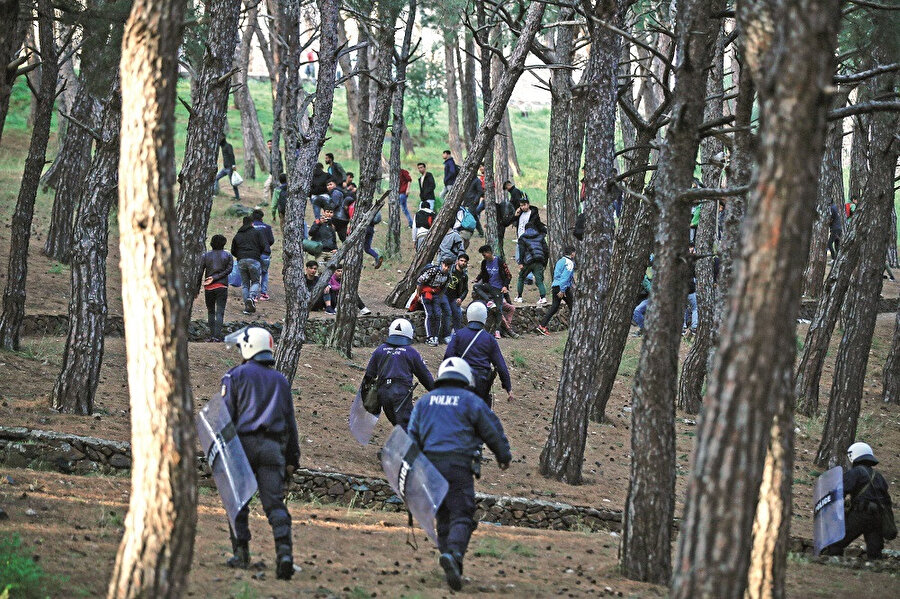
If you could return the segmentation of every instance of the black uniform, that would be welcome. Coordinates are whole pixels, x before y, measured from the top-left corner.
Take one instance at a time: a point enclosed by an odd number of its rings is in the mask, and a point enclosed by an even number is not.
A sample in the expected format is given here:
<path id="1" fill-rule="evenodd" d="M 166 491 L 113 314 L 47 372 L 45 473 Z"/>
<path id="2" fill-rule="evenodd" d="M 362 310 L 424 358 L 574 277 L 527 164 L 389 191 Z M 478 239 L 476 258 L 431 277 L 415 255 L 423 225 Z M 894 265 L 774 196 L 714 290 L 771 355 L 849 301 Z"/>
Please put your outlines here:
<path id="1" fill-rule="evenodd" d="M 859 536 L 863 534 L 866 544 L 866 552 L 869 559 L 879 559 L 885 542 L 882 533 L 882 510 L 891 510 L 892 506 L 887 483 L 883 476 L 874 470 L 871 463 L 866 461 L 858 461 L 843 477 L 844 494 L 850 496 L 849 502 L 850 508 L 845 514 L 845 538 L 823 549 L 822 555 L 843 555 L 844 549 Z"/>
<path id="2" fill-rule="evenodd" d="M 379 402 L 391 424 L 401 426 L 405 431 L 413 408 L 413 375 L 417 378 L 428 391 L 434 388 L 434 381 L 421 356 L 415 349 L 408 345 L 409 339 L 392 339 L 377 348 L 372 354 L 368 363 L 363 381 L 363 390 L 372 384 L 377 385 Z"/>

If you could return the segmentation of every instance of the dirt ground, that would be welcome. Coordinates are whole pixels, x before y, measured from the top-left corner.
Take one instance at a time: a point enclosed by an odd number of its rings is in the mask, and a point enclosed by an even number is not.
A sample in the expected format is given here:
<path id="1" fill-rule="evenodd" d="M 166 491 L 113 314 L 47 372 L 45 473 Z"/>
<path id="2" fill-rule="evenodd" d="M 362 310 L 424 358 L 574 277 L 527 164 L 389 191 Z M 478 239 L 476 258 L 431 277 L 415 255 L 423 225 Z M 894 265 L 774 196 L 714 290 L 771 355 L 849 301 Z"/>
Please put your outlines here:
<path id="1" fill-rule="evenodd" d="M 445 585 L 434 548 L 422 532 L 415 534 L 418 551 L 405 544 L 407 537 L 404 515 L 291 502 L 296 565 L 301 569 L 290 582 L 275 580 L 273 568 L 274 547 L 268 524 L 258 502 L 254 502 L 250 520 L 252 534 L 251 561 L 256 565 L 247 571 L 230 570 L 222 565 L 230 551 L 226 516 L 213 492 L 204 489 L 200 497 L 198 524 L 188 597 L 446 597 L 452 594 Z M 103 597 L 121 537 L 129 494 L 129 479 L 120 477 L 80 477 L 25 470 L 0 470 L 0 502 L 11 518 L 0 523 L 0 535 L 15 532 L 23 537 L 26 549 L 54 579 L 46 592 L 53 597 Z M 491 594 L 525 597 L 584 597 L 589 596 L 664 597 L 665 588 L 622 579 L 616 568 L 618 538 L 607 532 L 573 533 L 481 525 L 474 534 L 465 565 L 466 582 L 460 595 L 476 596 Z M 787 581 L 789 597 L 888 597 L 900 594 L 900 580 L 895 572 L 855 570 L 794 559 L 789 562 Z"/>

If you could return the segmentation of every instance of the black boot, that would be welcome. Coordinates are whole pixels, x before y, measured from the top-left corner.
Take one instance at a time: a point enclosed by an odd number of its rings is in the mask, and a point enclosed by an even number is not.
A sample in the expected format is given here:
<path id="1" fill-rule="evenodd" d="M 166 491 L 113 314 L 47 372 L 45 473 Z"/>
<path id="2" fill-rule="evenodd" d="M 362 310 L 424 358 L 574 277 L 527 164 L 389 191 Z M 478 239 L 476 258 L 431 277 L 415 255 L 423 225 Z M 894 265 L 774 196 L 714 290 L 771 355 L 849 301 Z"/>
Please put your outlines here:
<path id="1" fill-rule="evenodd" d="M 226 565 L 232 568 L 247 569 L 249 566 L 249 550 L 248 543 L 234 540 L 232 540 L 233 556 L 226 561 Z"/>
<path id="2" fill-rule="evenodd" d="M 290 542 L 276 541 L 276 574 L 278 579 L 283 580 L 289 580 L 293 577 L 294 569 L 292 554 L 292 548 Z"/>
<path id="3" fill-rule="evenodd" d="M 457 552 L 449 552 L 441 554 L 439 561 L 444 571 L 446 580 L 451 589 L 458 591 L 462 589 L 462 573 L 461 558 Z"/>

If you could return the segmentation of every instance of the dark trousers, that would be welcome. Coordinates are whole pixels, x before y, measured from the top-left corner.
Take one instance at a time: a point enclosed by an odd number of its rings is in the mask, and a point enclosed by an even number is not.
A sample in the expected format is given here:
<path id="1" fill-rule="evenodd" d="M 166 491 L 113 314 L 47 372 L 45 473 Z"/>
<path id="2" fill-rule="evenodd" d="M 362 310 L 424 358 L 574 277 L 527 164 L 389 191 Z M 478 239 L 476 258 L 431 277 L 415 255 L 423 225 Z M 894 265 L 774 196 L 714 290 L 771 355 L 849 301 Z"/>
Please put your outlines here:
<path id="1" fill-rule="evenodd" d="M 884 540 L 881 533 L 881 515 L 876 506 L 872 511 L 852 510 L 845 514 L 845 538 L 823 549 L 822 555 L 842 556 L 845 548 L 859 536 L 863 535 L 866 545 L 866 551 L 868 559 L 879 559 L 884 545 Z"/>
<path id="2" fill-rule="evenodd" d="M 291 545 L 291 518 L 284 503 L 285 459 L 283 445 L 280 441 L 272 437 L 255 434 L 240 436 L 240 440 L 257 481 L 259 497 L 273 532 L 276 546 Z M 248 542 L 251 538 L 248 522 L 249 506 L 245 506 L 236 517 L 235 528 L 232 532 L 233 539 L 242 542 Z"/>
<path id="3" fill-rule="evenodd" d="M 474 388 L 475 393 L 485 401 L 488 407 L 492 407 L 492 395 L 491 391 L 496 375 L 494 369 L 486 370 L 472 368 L 473 379 L 475 383 Z"/>
<path id="4" fill-rule="evenodd" d="M 338 220 L 336 219 L 331 219 L 338 237 L 342 243 L 345 241 L 348 234 L 348 229 L 349 221 Z"/>
<path id="5" fill-rule="evenodd" d="M 451 320 L 451 311 L 448 299 L 444 293 L 434 295 L 432 299 L 424 299 L 422 301 L 426 314 L 425 325 L 426 335 L 429 337 L 435 337 L 442 339 L 450 335 L 452 331 Z"/>
<path id="6" fill-rule="evenodd" d="M 461 557 L 465 555 L 471 536 L 477 525 L 474 516 L 476 506 L 474 488 L 474 479 L 470 465 L 439 462 L 434 464 L 437 469 L 447 481 L 449 487 L 446 495 L 436 514 L 437 518 L 438 547 L 441 553 L 456 552 Z"/>
<path id="7" fill-rule="evenodd" d="M 405 432 L 409 422 L 413 406 L 411 387 L 403 382 L 392 382 L 378 388 L 378 397 L 387 418 L 392 425 L 399 425 Z"/>
<path id="8" fill-rule="evenodd" d="M 552 304 L 542 320 L 541 325 L 546 327 L 552 318 L 557 312 L 561 306 L 561 302 L 564 300 L 571 310 L 573 302 L 573 295 L 571 286 L 565 291 L 563 299 L 559 297 L 560 290 L 558 286 L 551 287 Z"/>
<path id="9" fill-rule="evenodd" d="M 831 254 L 832 260 L 836 260 L 839 249 L 842 233 L 839 231 L 831 231 L 829 237 L 827 246 Z"/>
<path id="10" fill-rule="evenodd" d="M 218 339 L 222 339 L 222 331 L 224 315 L 228 294 L 228 287 L 224 287 L 211 290 L 206 290 L 204 294 L 208 315 L 208 324 L 211 338 Z"/>

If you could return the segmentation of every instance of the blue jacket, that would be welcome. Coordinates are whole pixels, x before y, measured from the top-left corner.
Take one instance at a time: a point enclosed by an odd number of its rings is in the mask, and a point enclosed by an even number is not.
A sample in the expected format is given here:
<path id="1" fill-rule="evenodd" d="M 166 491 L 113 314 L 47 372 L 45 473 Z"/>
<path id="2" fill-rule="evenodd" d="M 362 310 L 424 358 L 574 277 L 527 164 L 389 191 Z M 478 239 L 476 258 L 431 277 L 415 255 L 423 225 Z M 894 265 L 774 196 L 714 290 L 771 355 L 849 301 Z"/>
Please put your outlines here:
<path id="1" fill-rule="evenodd" d="M 497 370 L 504 390 L 511 392 L 511 381 L 508 369 L 497 341 L 480 323 L 470 323 L 465 327 L 454 332 L 445 352 L 444 359 L 452 357 L 462 357 L 473 370 L 473 374 L 484 376 L 489 372 L 492 366 Z M 471 342 L 478 335 L 474 343 Z"/>
<path id="2" fill-rule="evenodd" d="M 272 227 L 260 220 L 253 222 L 253 227 L 261 232 L 269 245 L 271 251 L 271 246 L 274 245 L 275 241 Z"/>
<path id="3" fill-rule="evenodd" d="M 468 464 L 483 444 L 487 444 L 500 463 L 508 463 L 512 459 L 509 443 L 498 418 L 481 398 L 472 392 L 454 385 L 443 385 L 419 399 L 414 406 L 407 431 L 410 437 L 432 461 L 447 461 Z"/>
<path id="4" fill-rule="evenodd" d="M 558 287 L 560 291 L 566 291 L 571 286 L 574 273 L 575 262 L 570 258 L 565 256 L 558 260 L 555 266 L 552 287 Z"/>
<path id="5" fill-rule="evenodd" d="M 452 156 L 444 161 L 444 175 L 443 180 L 445 186 L 449 186 L 455 183 L 459 170 Z"/>
<path id="6" fill-rule="evenodd" d="M 371 356 L 364 375 L 363 386 L 365 387 L 377 378 L 381 381 L 388 379 L 401 382 L 409 387 L 413 386 L 413 374 L 428 391 L 434 388 L 434 380 L 418 351 L 409 346 L 399 346 L 388 343 L 384 343 L 374 350 Z"/>
<path id="7" fill-rule="evenodd" d="M 286 464 L 298 466 L 300 454 L 298 435 L 289 383 L 280 372 L 253 360 L 250 360 L 229 370 L 222 379 L 222 396 L 238 434 L 250 434 L 287 435 Z"/>
<path id="8" fill-rule="evenodd" d="M 520 263 L 524 265 L 535 263 L 546 265 L 549 253 L 544 234 L 532 227 L 528 227 L 525 231 L 518 239 Z"/>

